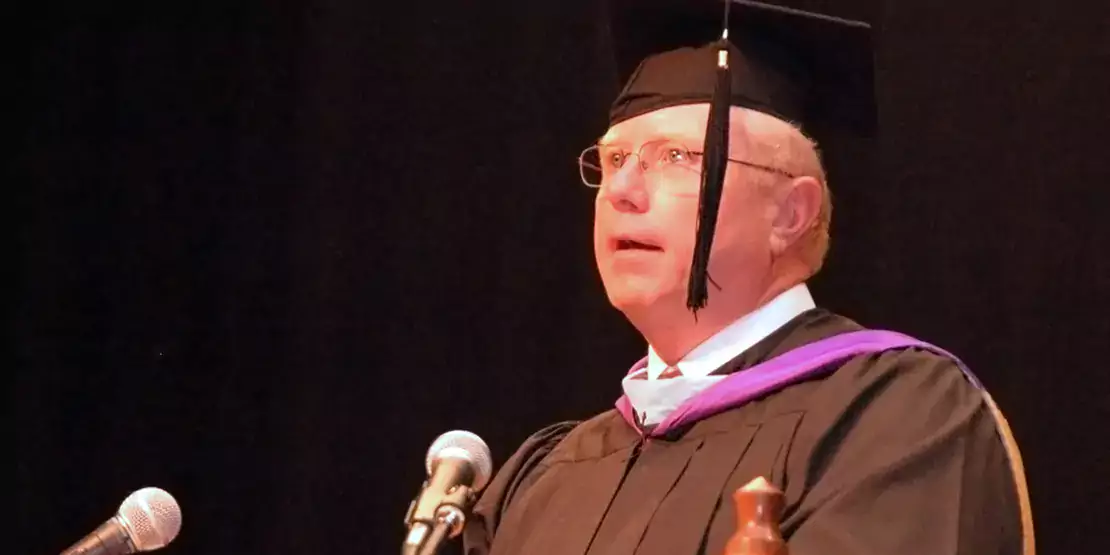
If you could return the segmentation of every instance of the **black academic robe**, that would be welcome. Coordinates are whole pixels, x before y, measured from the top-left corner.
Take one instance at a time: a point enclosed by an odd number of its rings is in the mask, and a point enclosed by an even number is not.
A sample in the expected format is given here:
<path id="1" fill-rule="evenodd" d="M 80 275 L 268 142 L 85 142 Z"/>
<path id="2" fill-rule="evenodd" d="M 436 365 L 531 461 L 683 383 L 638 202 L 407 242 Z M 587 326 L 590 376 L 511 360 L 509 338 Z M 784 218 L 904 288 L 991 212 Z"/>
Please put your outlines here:
<path id="1" fill-rule="evenodd" d="M 905 349 L 853 357 L 826 376 L 802 382 L 674 431 L 665 437 L 647 439 L 614 409 L 586 421 L 555 424 L 532 435 L 499 470 L 479 499 L 463 535 L 467 555 L 675 555 L 720 554 L 736 523 L 731 493 L 756 477 L 764 476 L 785 493 L 786 508 L 781 527 L 792 555 L 988 555 L 1021 553 L 1021 524 L 1017 491 L 997 426 L 982 396 L 951 359 L 919 349 Z M 719 373 L 738 372 L 797 347 L 832 335 L 861 329 L 856 323 L 819 308 L 806 312 L 720 369 Z"/>

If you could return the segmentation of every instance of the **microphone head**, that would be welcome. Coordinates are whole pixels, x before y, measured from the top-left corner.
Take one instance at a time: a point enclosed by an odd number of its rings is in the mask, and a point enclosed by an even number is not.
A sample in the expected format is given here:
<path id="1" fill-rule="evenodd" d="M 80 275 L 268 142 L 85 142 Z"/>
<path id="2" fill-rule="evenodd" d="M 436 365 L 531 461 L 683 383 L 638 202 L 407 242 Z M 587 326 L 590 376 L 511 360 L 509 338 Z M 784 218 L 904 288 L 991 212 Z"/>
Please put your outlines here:
<path id="1" fill-rule="evenodd" d="M 490 451 L 485 442 L 477 435 L 468 431 L 460 430 L 455 430 L 444 433 L 435 439 L 427 452 L 426 461 L 426 473 L 431 476 L 438 461 L 443 458 L 448 457 L 465 459 L 470 462 L 475 475 L 471 489 L 475 492 L 481 491 L 488 482 L 492 474 L 492 459 Z"/>
<path id="2" fill-rule="evenodd" d="M 181 527 L 181 512 L 176 500 L 164 490 L 153 487 L 147 487 L 134 492 L 125 499 L 119 508 L 118 517 L 129 533 L 130 538 L 137 551 L 151 551 L 165 546 L 177 536 Z"/>

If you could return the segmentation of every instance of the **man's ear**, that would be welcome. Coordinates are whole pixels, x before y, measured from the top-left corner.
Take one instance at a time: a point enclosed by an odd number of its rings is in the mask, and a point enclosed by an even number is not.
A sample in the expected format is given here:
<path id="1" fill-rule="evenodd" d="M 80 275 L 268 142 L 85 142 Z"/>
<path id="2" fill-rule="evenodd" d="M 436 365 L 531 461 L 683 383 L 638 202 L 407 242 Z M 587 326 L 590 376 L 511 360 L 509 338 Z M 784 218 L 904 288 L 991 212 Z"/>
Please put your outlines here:
<path id="1" fill-rule="evenodd" d="M 789 249 L 816 224 L 822 203 L 823 192 L 820 182 L 813 177 L 803 176 L 792 179 L 789 183 L 780 186 L 772 197 L 777 206 L 776 214 L 771 223 L 771 245 L 775 256 L 780 255 Z"/>

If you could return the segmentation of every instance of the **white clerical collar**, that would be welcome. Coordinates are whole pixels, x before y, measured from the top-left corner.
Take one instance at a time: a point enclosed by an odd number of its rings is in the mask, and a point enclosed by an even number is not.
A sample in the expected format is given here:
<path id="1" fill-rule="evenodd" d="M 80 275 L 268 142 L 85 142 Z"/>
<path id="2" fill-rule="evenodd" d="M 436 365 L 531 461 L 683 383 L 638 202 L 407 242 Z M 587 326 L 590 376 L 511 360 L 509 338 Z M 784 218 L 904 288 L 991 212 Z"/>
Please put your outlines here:
<path id="1" fill-rule="evenodd" d="M 815 307 L 815 303 L 806 285 L 801 283 L 782 293 L 761 307 L 729 325 L 688 353 L 677 365 L 684 377 L 705 377 L 759 342 L 800 314 Z M 668 366 L 659 356 L 653 348 L 649 346 L 647 370 L 649 379 L 655 380 Z"/>

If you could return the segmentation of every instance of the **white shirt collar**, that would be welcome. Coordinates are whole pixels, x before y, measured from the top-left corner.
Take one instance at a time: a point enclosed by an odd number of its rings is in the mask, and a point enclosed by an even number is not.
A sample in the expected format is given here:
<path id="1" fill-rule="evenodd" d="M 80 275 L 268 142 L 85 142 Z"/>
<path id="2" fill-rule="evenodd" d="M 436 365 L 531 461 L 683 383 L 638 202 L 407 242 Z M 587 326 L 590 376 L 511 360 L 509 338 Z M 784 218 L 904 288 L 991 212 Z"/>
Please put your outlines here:
<path id="1" fill-rule="evenodd" d="M 803 282 L 782 293 L 761 307 L 729 325 L 688 353 L 677 365 L 683 376 L 694 377 L 705 377 L 756 344 L 800 314 L 816 306 L 807 286 Z M 647 370 L 649 379 L 655 380 L 668 366 L 649 345 Z"/>

